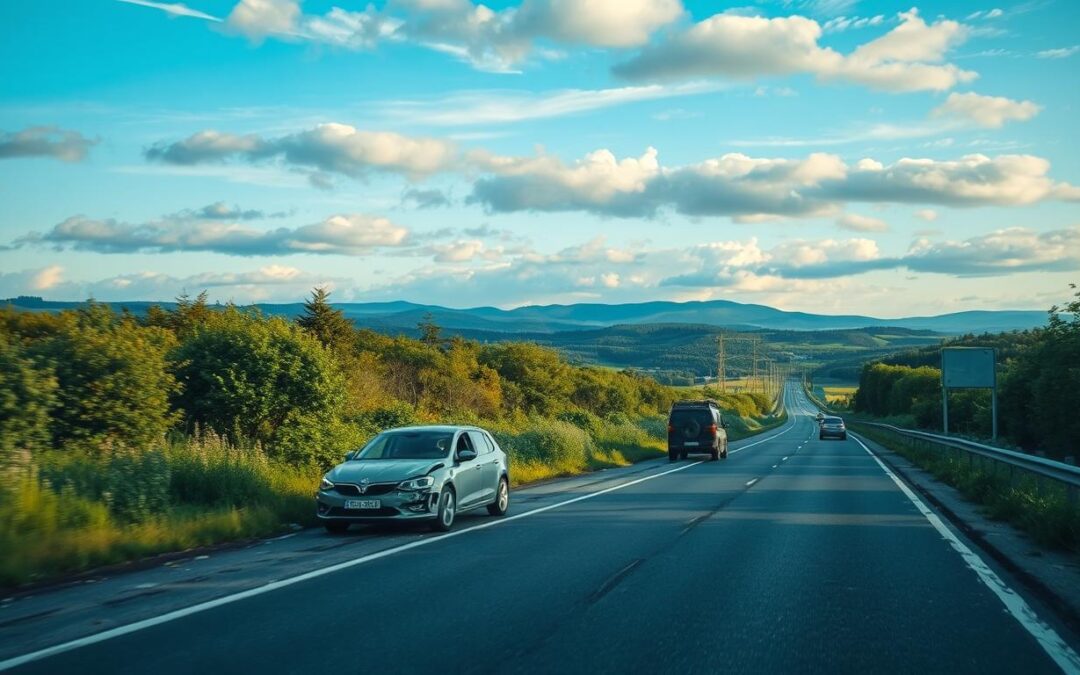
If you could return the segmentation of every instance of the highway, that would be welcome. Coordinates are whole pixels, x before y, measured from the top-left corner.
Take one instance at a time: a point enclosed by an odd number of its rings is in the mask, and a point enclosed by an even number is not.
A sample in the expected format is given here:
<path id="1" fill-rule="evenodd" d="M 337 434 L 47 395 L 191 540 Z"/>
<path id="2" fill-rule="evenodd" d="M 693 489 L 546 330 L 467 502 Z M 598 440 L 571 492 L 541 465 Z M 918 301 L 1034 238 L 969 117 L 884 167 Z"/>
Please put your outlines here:
<path id="1" fill-rule="evenodd" d="M 448 536 L 413 530 L 355 529 L 341 538 L 311 529 L 265 543 L 44 592 L 0 605 L 0 668 L 30 673 L 417 672 L 473 673 L 722 672 L 892 672 L 1027 673 L 1080 672 L 1074 637 L 968 542 L 904 488 L 859 440 L 818 441 L 809 401 L 792 385 L 785 396 L 790 418 L 782 427 L 734 444 L 728 461 L 657 461 L 517 490 L 507 518 L 465 515 Z"/>

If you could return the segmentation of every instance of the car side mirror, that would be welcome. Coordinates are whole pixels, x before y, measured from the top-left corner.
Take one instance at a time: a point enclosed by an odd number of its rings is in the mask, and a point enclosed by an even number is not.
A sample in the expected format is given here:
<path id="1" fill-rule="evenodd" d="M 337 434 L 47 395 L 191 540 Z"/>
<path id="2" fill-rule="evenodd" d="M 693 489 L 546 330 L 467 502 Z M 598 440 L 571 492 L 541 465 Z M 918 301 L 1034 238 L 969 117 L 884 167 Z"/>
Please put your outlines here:
<path id="1" fill-rule="evenodd" d="M 477 458 L 477 454 L 475 450 L 467 449 L 463 449 L 456 452 L 456 457 L 457 461 L 462 462 L 472 461 Z"/>
<path id="2" fill-rule="evenodd" d="M 357 453 L 357 451 L 350 451 L 346 453 L 345 458 L 346 461 L 350 461 L 354 459 Z"/>

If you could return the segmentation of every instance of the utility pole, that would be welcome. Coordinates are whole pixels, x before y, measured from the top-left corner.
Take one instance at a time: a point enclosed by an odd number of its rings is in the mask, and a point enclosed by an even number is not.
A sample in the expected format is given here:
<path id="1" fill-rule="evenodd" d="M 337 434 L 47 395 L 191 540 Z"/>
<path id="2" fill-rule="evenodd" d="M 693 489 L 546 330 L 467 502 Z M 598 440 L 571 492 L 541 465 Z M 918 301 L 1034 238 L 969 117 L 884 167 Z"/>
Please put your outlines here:
<path id="1" fill-rule="evenodd" d="M 726 393 L 726 357 L 725 350 L 724 335 L 721 333 L 718 337 L 718 382 L 720 393 Z"/>
<path id="2" fill-rule="evenodd" d="M 755 337 L 752 341 L 752 369 L 750 383 L 750 391 L 753 391 L 758 385 L 758 345 Z"/>

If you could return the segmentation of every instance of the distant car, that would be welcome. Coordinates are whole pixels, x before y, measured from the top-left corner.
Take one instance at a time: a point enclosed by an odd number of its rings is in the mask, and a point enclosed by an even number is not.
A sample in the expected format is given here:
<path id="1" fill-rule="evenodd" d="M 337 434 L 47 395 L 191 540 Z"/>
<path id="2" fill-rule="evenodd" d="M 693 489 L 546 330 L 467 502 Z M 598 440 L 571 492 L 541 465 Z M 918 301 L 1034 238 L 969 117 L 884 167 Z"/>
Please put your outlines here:
<path id="1" fill-rule="evenodd" d="M 317 516 L 327 530 L 334 533 L 344 532 L 351 524 L 393 521 L 428 521 L 436 531 L 450 531 L 457 514 L 483 507 L 494 517 L 507 513 L 510 498 L 507 456 L 489 432 L 473 426 L 422 426 L 389 430 L 379 434 L 358 451 L 348 453 L 346 459 L 323 477 L 316 496 Z"/>
<path id="2" fill-rule="evenodd" d="M 824 440 L 827 438 L 838 438 L 845 441 L 847 437 L 846 428 L 844 422 L 841 417 L 830 417 L 826 416 L 821 422 L 819 429 L 819 439 Z"/>
<path id="3" fill-rule="evenodd" d="M 816 419 L 819 424 L 819 425 L 824 421 L 825 417 L 824 413 L 819 411 L 816 416 Z"/>
<path id="4" fill-rule="evenodd" d="M 720 410 L 716 402 L 708 400 L 680 401 L 674 403 L 669 413 L 668 428 L 668 452 L 669 460 L 686 459 L 690 453 L 709 453 L 713 461 L 728 457 L 728 441 L 725 423 Z"/>

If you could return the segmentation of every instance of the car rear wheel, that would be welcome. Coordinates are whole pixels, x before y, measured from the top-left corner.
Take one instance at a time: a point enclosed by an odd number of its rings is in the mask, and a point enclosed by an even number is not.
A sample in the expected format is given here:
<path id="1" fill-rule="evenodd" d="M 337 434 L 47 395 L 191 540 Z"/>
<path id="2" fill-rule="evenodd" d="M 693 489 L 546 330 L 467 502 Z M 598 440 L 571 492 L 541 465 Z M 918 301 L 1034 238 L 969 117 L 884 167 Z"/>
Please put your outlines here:
<path id="1" fill-rule="evenodd" d="M 847 434 L 845 433 L 841 435 L 840 439 L 846 441 L 847 439 Z"/>
<path id="2" fill-rule="evenodd" d="M 437 516 L 431 527 L 436 531 L 447 532 L 452 528 L 456 514 L 456 496 L 452 488 L 445 487 L 439 497 Z"/>
<path id="3" fill-rule="evenodd" d="M 506 478 L 501 478 L 499 484 L 495 502 L 487 506 L 488 513 L 493 516 L 502 516 L 506 514 L 509 504 L 509 490 Z"/>
<path id="4" fill-rule="evenodd" d="M 720 456 L 720 452 L 718 448 L 713 448 L 710 453 L 711 459 L 713 461 L 718 461 Z"/>
<path id="5" fill-rule="evenodd" d="M 669 461 L 671 462 L 675 462 L 678 458 L 678 454 L 677 452 L 673 450 L 669 450 L 668 453 Z"/>
<path id="6" fill-rule="evenodd" d="M 684 450 L 680 454 L 680 458 L 685 461 L 688 457 L 688 452 Z"/>
<path id="7" fill-rule="evenodd" d="M 727 443 L 725 443 L 721 454 L 721 458 L 726 460 L 728 457 L 729 452 L 728 448 Z"/>
<path id="8" fill-rule="evenodd" d="M 340 521 L 324 521 L 324 527 L 329 533 L 336 534 L 341 534 L 347 531 L 349 527 L 349 523 Z"/>

